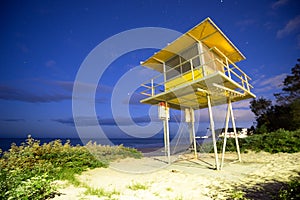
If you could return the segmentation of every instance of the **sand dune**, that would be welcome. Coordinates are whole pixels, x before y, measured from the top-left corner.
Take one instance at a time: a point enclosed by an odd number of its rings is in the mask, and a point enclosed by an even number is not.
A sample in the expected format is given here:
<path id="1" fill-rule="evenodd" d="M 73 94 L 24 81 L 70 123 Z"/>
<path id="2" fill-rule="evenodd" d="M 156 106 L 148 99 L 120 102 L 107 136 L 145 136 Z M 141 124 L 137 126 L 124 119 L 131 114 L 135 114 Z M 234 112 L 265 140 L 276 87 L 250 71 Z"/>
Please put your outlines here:
<path id="1" fill-rule="evenodd" d="M 98 197 L 84 194 L 85 188 L 77 188 L 71 185 L 64 185 L 62 182 L 59 190 L 62 194 L 53 198 L 57 200 L 62 199 L 130 199 L 134 200 L 143 199 L 147 200 L 160 199 L 225 199 L 229 196 L 240 191 L 248 192 L 243 196 L 257 198 L 266 198 L 281 187 L 280 182 L 289 181 L 292 177 L 299 176 L 300 170 L 300 153 L 289 154 L 285 153 L 271 154 L 263 152 L 257 153 L 251 152 L 246 154 L 242 154 L 242 163 L 237 162 L 233 162 L 236 158 L 236 154 L 227 153 L 224 168 L 220 171 L 213 170 L 213 159 L 212 154 L 199 155 L 199 159 L 192 159 L 191 155 L 186 155 L 180 156 L 172 165 L 167 165 L 162 158 L 125 159 L 112 163 L 110 168 L 99 168 L 87 171 L 77 177 L 83 185 L 93 188 L 99 188 L 109 194 L 103 197 Z"/>

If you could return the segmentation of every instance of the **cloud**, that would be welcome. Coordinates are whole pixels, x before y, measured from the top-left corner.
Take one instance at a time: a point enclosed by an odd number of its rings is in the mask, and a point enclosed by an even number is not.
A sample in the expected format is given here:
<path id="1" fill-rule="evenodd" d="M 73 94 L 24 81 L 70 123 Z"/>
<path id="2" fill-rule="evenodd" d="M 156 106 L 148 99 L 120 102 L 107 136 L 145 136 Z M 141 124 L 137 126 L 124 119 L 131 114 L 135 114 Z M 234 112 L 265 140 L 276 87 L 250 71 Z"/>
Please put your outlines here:
<path id="1" fill-rule="evenodd" d="M 243 100 L 245 101 L 241 101 L 235 102 L 233 103 L 233 107 L 236 109 L 249 109 L 250 101 L 252 100 Z"/>
<path id="2" fill-rule="evenodd" d="M 111 126 L 128 126 L 133 125 L 132 121 L 136 124 L 144 124 L 152 122 L 161 122 L 161 121 L 158 117 L 151 120 L 151 118 L 147 115 L 143 116 L 129 118 L 127 117 L 116 117 L 118 122 L 118 124 L 115 119 L 116 118 L 105 118 L 97 117 L 97 118 L 96 122 L 95 119 L 91 117 L 77 117 L 76 119 L 78 127 L 79 126 L 96 126 L 100 125 Z M 53 119 L 51 120 L 62 124 L 72 125 L 70 126 L 75 126 L 75 123 L 73 118 L 69 118 L 65 119 Z M 176 123 L 180 122 L 180 116 L 174 116 L 168 121 L 172 123 Z"/>
<path id="3" fill-rule="evenodd" d="M 286 24 L 284 28 L 277 31 L 277 38 L 282 38 L 288 35 L 293 32 L 299 31 L 300 29 L 300 15 L 297 16 L 293 19 L 292 19 Z"/>
<path id="4" fill-rule="evenodd" d="M 279 0 L 275 2 L 271 5 L 272 10 L 273 9 L 278 9 L 278 8 L 283 6 L 287 4 L 289 1 L 290 0 Z"/>
<path id="5" fill-rule="evenodd" d="M 33 103 L 40 103 L 59 102 L 65 100 L 72 100 L 73 82 L 71 81 L 56 81 L 34 80 L 39 83 L 29 87 L 31 89 L 23 89 L 4 84 L 0 85 L 0 99 Z M 109 98 L 101 94 L 107 94 L 112 92 L 113 88 L 109 86 L 103 85 L 97 85 L 96 88 L 97 96 L 95 100 L 96 103 L 105 103 L 109 102 Z M 88 92 L 91 92 L 92 84 L 78 83 L 78 86 L 83 95 Z"/>
<path id="6" fill-rule="evenodd" d="M 132 124 L 131 120 L 138 124 L 145 123 L 149 123 L 151 119 L 150 118 L 149 116 L 142 116 L 138 117 L 134 117 L 130 119 L 126 117 L 118 117 L 118 124 L 117 124 L 115 119 L 113 118 L 102 118 L 98 117 L 96 121 L 91 117 L 78 117 L 76 121 L 79 126 L 98 126 L 100 123 L 100 125 L 115 126 L 119 125 L 120 126 L 125 126 L 132 125 Z M 53 119 L 53 121 L 64 124 L 66 124 L 74 126 L 76 124 L 75 123 L 72 117 L 67 119 Z M 161 121 L 157 119 L 157 122 Z"/>
<path id="7" fill-rule="evenodd" d="M 70 125 L 74 126 L 75 123 L 74 122 L 73 118 L 70 118 L 66 119 L 52 119 L 52 121 L 58 122 L 58 123 Z"/>
<path id="8" fill-rule="evenodd" d="M 4 119 L 0 119 L 0 121 L 7 122 L 25 122 L 25 119 L 15 119 L 11 118 L 8 118 Z"/>
<path id="9" fill-rule="evenodd" d="M 236 120 L 237 123 L 246 122 L 254 122 L 255 120 L 255 116 L 250 109 L 244 110 L 246 109 L 234 109 L 234 116 Z"/>
<path id="10" fill-rule="evenodd" d="M 36 103 L 40 103 L 57 102 L 65 100 L 71 99 L 71 95 L 65 94 L 44 94 L 40 95 L 38 94 L 34 94 L 28 91 L 20 89 L 5 85 L 0 85 L 0 99 L 7 100 L 12 100 L 25 102 Z"/>
<path id="11" fill-rule="evenodd" d="M 73 82 L 71 81 L 60 81 L 54 80 L 56 81 L 50 80 L 52 81 L 46 81 L 46 83 L 51 85 L 59 87 L 67 91 L 68 91 L 72 92 L 73 88 Z"/>
<path id="12" fill-rule="evenodd" d="M 255 91 L 258 92 L 266 92 L 275 89 L 277 89 L 282 86 L 281 85 L 283 81 L 288 74 L 284 73 L 283 74 L 277 75 L 273 77 L 271 77 L 262 81 L 257 81 L 256 84 Z"/>
<path id="13" fill-rule="evenodd" d="M 88 91 L 90 92 L 94 87 L 98 87 L 96 89 L 97 92 L 104 93 L 112 93 L 113 89 L 113 87 L 101 84 L 102 85 L 89 84 L 91 83 L 76 82 L 76 86 L 79 90 L 80 91 Z M 45 81 L 45 83 L 52 85 L 57 86 L 67 91 L 68 91 L 72 92 L 73 90 L 74 82 L 72 81 L 64 81 L 53 80 L 49 81 Z"/>
<path id="14" fill-rule="evenodd" d="M 278 86 L 282 83 L 283 79 L 288 75 L 286 73 L 282 73 L 284 74 L 277 75 L 273 77 L 267 79 L 259 83 L 260 86 L 272 85 L 273 86 Z"/>

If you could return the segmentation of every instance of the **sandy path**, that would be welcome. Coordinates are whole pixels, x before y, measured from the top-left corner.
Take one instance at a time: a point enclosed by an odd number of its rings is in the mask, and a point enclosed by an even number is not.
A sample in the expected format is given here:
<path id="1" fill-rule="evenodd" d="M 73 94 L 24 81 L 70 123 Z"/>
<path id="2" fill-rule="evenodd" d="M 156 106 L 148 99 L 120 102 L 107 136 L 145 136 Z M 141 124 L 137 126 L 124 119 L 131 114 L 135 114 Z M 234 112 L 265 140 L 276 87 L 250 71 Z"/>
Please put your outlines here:
<path id="1" fill-rule="evenodd" d="M 72 186 L 65 187 L 59 190 L 63 195 L 55 197 L 56 200 L 63 199 L 133 199 L 192 199 L 225 199 L 228 194 L 235 190 L 245 190 L 251 193 L 246 197 L 257 197 L 261 195 L 269 195 L 268 193 L 251 191 L 251 189 L 259 190 L 265 186 L 273 186 L 268 190 L 278 190 L 279 184 L 272 185 L 273 181 L 282 182 L 286 181 L 295 176 L 299 176 L 300 168 L 300 153 L 290 154 L 283 153 L 275 154 L 262 152 L 254 153 L 242 154 L 243 163 L 229 163 L 236 158 L 236 154 L 227 154 L 224 167 L 222 171 L 212 170 L 210 163 L 214 163 L 211 155 L 207 154 L 199 159 L 189 159 L 188 156 L 183 157 L 171 165 L 167 166 L 160 161 L 148 158 L 144 158 L 139 160 L 131 159 L 126 159 L 113 163 L 111 168 L 99 168 L 88 171 L 77 177 L 84 184 L 93 188 L 100 188 L 104 190 L 109 194 L 114 193 L 111 191 L 117 191 L 117 194 L 102 197 L 90 196 L 84 195 L 85 188 L 76 188 Z M 135 189 L 134 186 L 140 186 L 145 187 L 142 189 Z M 148 169 L 152 173 L 145 173 Z"/>

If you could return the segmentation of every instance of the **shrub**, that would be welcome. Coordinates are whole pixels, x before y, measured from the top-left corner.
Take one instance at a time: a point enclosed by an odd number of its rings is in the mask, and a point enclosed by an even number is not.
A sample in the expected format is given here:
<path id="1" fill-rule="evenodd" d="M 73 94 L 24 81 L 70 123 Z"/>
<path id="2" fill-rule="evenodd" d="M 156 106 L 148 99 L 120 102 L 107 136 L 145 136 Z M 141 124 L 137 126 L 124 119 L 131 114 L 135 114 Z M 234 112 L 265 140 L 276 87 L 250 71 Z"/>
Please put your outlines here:
<path id="1" fill-rule="evenodd" d="M 31 200 L 40 199 L 44 199 L 55 196 L 55 189 L 56 188 L 51 185 L 51 179 L 49 179 L 47 174 L 42 174 L 44 175 L 40 175 L 32 177 L 24 181 L 22 181 L 15 187 L 10 190 L 7 191 L 6 194 L 8 196 L 8 200 L 13 199 L 26 199 Z"/>
<path id="2" fill-rule="evenodd" d="M 131 156 L 131 157 L 140 158 L 142 154 L 136 150 L 121 146 L 103 146 L 91 143 L 87 147 L 79 146 L 71 146 L 70 141 L 68 141 L 64 144 L 59 140 L 54 141 L 40 145 L 40 141 L 34 139 L 29 136 L 27 140 L 19 146 L 12 144 L 8 152 L 0 152 L 3 154 L 0 158 L 0 199 L 44 199 L 54 194 L 55 194 L 55 188 L 49 183 L 54 180 L 69 180 L 74 183 L 76 182 L 74 174 L 79 174 L 83 171 L 89 168 L 103 167 L 107 167 L 110 161 Z"/>
<path id="3" fill-rule="evenodd" d="M 287 200 L 300 199 L 300 178 L 289 181 L 286 185 L 281 188 L 278 194 L 278 199 L 285 200 Z"/>
<path id="4" fill-rule="evenodd" d="M 300 129 L 299 129 L 295 131 L 285 131 L 284 129 L 280 129 L 274 132 L 256 135 L 249 136 L 245 138 L 240 138 L 239 140 L 239 144 L 241 152 L 247 152 L 247 150 L 255 151 L 256 152 L 263 151 L 271 153 L 276 153 L 280 152 L 291 153 L 300 152 Z M 229 151 L 236 151 L 235 139 L 233 138 L 228 138 L 227 141 L 226 146 L 226 150 Z M 218 149 L 222 149 L 223 141 L 224 140 L 220 140 L 217 142 L 218 148 Z"/>

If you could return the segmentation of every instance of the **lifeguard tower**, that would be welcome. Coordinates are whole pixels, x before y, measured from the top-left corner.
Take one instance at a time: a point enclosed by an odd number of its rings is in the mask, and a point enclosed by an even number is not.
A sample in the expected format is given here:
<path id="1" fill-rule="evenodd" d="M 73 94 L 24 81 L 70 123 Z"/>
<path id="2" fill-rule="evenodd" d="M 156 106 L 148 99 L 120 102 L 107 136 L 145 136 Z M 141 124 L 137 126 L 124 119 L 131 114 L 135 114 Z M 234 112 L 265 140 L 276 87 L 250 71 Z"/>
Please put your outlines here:
<path id="1" fill-rule="evenodd" d="M 215 167 L 218 171 L 223 166 L 228 126 L 230 118 L 234 129 L 238 160 L 241 161 L 238 141 L 232 107 L 232 102 L 239 101 L 256 97 L 251 91 L 253 87 L 249 82 L 251 78 L 239 68 L 235 63 L 245 59 L 243 55 L 214 23 L 210 18 L 206 19 L 146 60 L 141 65 L 160 72 L 158 76 L 151 78 L 147 83 L 141 84 L 145 89 L 142 93 L 146 97 L 140 101 L 146 104 L 157 105 L 159 108 L 159 117 L 163 120 L 164 128 L 164 138 L 166 155 L 168 156 L 168 161 L 170 164 L 170 149 L 169 126 L 168 122 L 169 118 L 169 108 L 185 111 L 185 117 L 186 121 L 189 125 L 190 141 L 193 146 L 196 159 L 197 153 L 194 123 L 194 110 L 208 108 L 214 151 L 215 163 Z M 225 119 L 225 134 L 223 146 L 221 164 L 219 165 L 218 153 L 216 144 L 216 140 L 214 120 L 214 114 L 211 107 L 217 105 L 227 104 L 227 111 Z"/>

